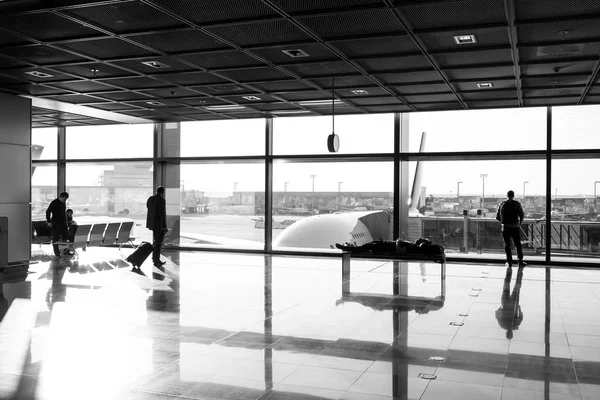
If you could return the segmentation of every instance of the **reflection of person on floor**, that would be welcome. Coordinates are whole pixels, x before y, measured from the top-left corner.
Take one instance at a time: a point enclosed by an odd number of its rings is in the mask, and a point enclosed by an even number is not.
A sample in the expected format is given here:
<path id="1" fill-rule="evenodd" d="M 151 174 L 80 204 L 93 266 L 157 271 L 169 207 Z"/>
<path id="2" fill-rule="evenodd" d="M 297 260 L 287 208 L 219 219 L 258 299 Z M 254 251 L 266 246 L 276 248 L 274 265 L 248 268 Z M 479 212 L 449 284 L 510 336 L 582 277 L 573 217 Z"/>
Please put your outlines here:
<path id="1" fill-rule="evenodd" d="M 420 263 L 420 269 L 422 281 L 423 283 L 427 281 L 427 276 L 426 263 L 422 263 L 424 262 Z"/>
<path id="2" fill-rule="evenodd" d="M 523 319 L 523 314 L 519 302 L 520 291 L 522 282 L 523 272 L 523 268 L 519 268 L 516 281 L 511 295 L 510 291 L 510 287 L 512 272 L 512 268 L 508 266 L 506 273 L 501 300 L 501 307 L 496 310 L 496 319 L 501 327 L 507 330 L 506 335 L 507 339 L 513 339 L 513 330 L 517 330 Z"/>
<path id="3" fill-rule="evenodd" d="M 49 275 L 51 274 L 52 280 L 52 284 L 49 288 L 46 294 L 46 302 L 49 310 L 52 310 L 54 303 L 59 302 L 64 302 L 66 298 L 67 288 L 62 282 L 66 269 L 62 266 L 58 264 L 52 263 L 49 270 L 46 274 Z"/>

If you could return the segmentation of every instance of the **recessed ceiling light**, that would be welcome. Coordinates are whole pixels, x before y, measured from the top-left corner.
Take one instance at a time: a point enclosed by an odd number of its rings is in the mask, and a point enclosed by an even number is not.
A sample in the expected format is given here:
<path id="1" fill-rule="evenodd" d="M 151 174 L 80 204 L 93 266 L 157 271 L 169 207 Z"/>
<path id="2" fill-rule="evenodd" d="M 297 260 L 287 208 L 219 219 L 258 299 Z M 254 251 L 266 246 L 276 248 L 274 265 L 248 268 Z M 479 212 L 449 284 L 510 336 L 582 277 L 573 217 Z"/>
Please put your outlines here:
<path id="1" fill-rule="evenodd" d="M 169 65 L 156 61 L 146 61 L 144 62 L 140 62 L 143 64 L 150 67 L 159 69 L 164 68 L 169 68 Z"/>
<path id="2" fill-rule="evenodd" d="M 204 107 L 206 110 L 219 111 L 236 110 L 245 109 L 246 107 L 238 105 L 216 105 L 214 106 L 210 106 Z"/>
<path id="3" fill-rule="evenodd" d="M 261 100 L 261 98 L 256 96 L 242 96 L 243 99 L 251 101 L 257 101 Z"/>
<path id="4" fill-rule="evenodd" d="M 493 87 L 493 83 L 491 82 L 480 82 L 482 83 L 477 83 L 477 87 L 481 89 L 486 88 L 491 88 Z"/>
<path id="5" fill-rule="evenodd" d="M 24 73 L 26 74 L 40 78 L 46 78 L 53 77 L 53 75 L 45 73 L 38 71 L 29 71 Z"/>
<path id="6" fill-rule="evenodd" d="M 356 95 L 365 95 L 369 94 L 368 91 L 361 89 L 357 89 L 359 90 L 352 90 L 351 92 Z"/>
<path id="7" fill-rule="evenodd" d="M 305 106 L 319 106 L 324 105 L 324 106 L 333 104 L 331 100 L 314 100 L 310 101 L 303 101 L 297 102 L 298 105 Z M 339 100 L 335 99 L 337 100 L 334 100 L 334 104 L 343 104 L 343 102 Z"/>
<path id="8" fill-rule="evenodd" d="M 289 50 L 282 50 L 282 52 L 289 56 L 293 58 L 306 57 L 310 56 L 304 51 L 300 49 L 291 49 Z"/>
<path id="9" fill-rule="evenodd" d="M 163 105 L 165 104 L 157 101 L 146 101 L 146 104 L 152 105 L 154 106 L 158 106 Z"/>
<path id="10" fill-rule="evenodd" d="M 476 43 L 477 41 L 475 35 L 470 34 L 468 35 L 459 35 L 453 36 L 455 43 L 459 45 L 464 44 L 469 44 Z"/>

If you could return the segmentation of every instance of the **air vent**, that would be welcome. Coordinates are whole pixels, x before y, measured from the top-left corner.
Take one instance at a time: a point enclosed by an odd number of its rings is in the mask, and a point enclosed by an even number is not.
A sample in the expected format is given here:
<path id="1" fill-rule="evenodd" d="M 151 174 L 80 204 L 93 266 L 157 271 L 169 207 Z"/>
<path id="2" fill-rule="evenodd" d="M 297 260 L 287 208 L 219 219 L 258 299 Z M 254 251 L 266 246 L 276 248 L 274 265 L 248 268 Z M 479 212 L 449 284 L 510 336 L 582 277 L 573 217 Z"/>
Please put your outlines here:
<path id="1" fill-rule="evenodd" d="M 351 92 L 356 95 L 367 95 L 369 94 L 368 91 L 361 89 L 357 89 L 359 90 L 352 90 Z"/>
<path id="2" fill-rule="evenodd" d="M 313 100 L 311 101 L 303 101 L 297 102 L 298 105 L 305 106 L 324 106 L 331 105 L 333 101 L 329 100 Z M 334 104 L 336 105 L 340 104 L 346 104 L 339 100 L 334 100 Z"/>
<path id="3" fill-rule="evenodd" d="M 45 73 L 38 71 L 29 71 L 24 73 L 39 78 L 46 78 L 53 77 L 53 75 Z"/>
<path id="4" fill-rule="evenodd" d="M 306 110 L 274 110 L 276 111 L 272 111 L 269 113 L 276 115 L 287 115 L 300 114 L 304 114 L 311 113 L 310 111 Z"/>
<path id="5" fill-rule="evenodd" d="M 565 56 L 578 55 L 583 54 L 584 44 L 570 44 L 566 45 L 541 46 L 537 48 L 537 56 Z"/>
<path id="6" fill-rule="evenodd" d="M 309 57 L 309 54 L 304 51 L 300 49 L 291 49 L 289 50 L 283 50 L 281 51 L 290 57 L 295 58 L 305 57 Z"/>
<path id="7" fill-rule="evenodd" d="M 158 69 L 170 68 L 170 66 L 166 64 L 156 61 L 146 61 L 144 62 L 140 62 L 143 64 L 150 67 Z"/>
<path id="8" fill-rule="evenodd" d="M 210 106 L 204 107 L 206 110 L 217 111 L 225 111 L 238 110 L 245 109 L 246 107 L 238 105 L 218 105 L 214 106 Z"/>
<path id="9" fill-rule="evenodd" d="M 469 34 L 467 35 L 459 35 L 453 36 L 453 38 L 456 44 L 460 45 L 467 44 L 472 44 L 477 42 L 475 35 Z"/>
<path id="10" fill-rule="evenodd" d="M 165 104 L 157 101 L 147 101 L 146 104 L 154 106 L 160 106 Z"/>
<path id="11" fill-rule="evenodd" d="M 224 92 L 228 92 L 239 91 L 243 90 L 243 88 L 239 86 L 235 85 L 219 85 L 215 86 L 212 86 L 208 88 L 211 89 L 215 91 Z"/>
<path id="12" fill-rule="evenodd" d="M 260 97 L 254 96 L 242 96 L 243 99 L 251 101 L 260 101 L 261 99 Z"/>

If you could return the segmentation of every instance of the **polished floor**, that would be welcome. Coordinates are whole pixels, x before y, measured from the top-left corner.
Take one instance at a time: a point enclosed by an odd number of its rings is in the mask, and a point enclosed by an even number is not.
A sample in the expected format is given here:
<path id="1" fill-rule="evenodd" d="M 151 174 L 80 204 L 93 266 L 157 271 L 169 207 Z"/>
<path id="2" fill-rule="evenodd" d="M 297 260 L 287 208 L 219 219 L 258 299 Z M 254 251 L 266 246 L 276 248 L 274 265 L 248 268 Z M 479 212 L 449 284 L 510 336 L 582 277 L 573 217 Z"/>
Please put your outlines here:
<path id="1" fill-rule="evenodd" d="M 159 270 L 147 261 L 142 275 L 133 273 L 116 249 L 89 249 L 76 260 L 42 261 L 32 266 L 25 282 L 4 284 L 4 299 L 0 304 L 0 399 L 279 399 L 294 400 L 321 399 L 374 400 L 397 399 L 520 399 L 600 399 L 600 270 L 527 267 L 523 269 L 487 265 L 418 263 L 352 260 L 350 273 L 342 277 L 341 259 L 251 255 L 202 252 L 165 252 L 166 265 Z"/>

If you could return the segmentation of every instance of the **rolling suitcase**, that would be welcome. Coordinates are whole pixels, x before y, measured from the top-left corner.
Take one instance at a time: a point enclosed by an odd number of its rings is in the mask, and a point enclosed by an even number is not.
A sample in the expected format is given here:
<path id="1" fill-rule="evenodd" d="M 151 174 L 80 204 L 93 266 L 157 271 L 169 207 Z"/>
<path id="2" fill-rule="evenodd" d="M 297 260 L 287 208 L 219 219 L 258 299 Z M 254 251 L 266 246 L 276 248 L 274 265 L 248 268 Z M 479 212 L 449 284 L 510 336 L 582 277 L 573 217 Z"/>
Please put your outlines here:
<path id="1" fill-rule="evenodd" d="M 134 266 L 139 268 L 148 257 L 152 253 L 154 248 L 152 244 L 148 242 L 142 242 L 133 253 L 125 259 Z"/>

